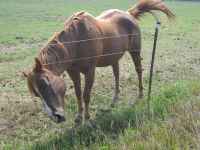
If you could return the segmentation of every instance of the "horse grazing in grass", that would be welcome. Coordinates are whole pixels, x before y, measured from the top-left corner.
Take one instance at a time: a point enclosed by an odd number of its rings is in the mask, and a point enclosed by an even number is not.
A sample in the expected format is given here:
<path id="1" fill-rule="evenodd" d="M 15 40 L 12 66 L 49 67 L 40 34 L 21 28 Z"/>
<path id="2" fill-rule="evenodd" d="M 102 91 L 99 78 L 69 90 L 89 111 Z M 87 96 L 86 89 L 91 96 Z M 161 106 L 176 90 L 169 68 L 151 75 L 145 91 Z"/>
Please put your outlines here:
<path id="1" fill-rule="evenodd" d="M 60 32 L 55 34 L 49 41 L 45 47 L 41 49 L 37 58 L 35 58 L 35 65 L 31 71 L 23 74 L 27 77 L 28 85 L 30 92 L 42 99 L 46 111 L 53 120 L 57 122 L 61 122 L 65 120 L 64 113 L 64 97 L 66 89 L 64 82 L 60 75 L 66 70 L 73 82 L 78 104 L 78 113 L 75 119 L 75 122 L 80 123 L 83 118 L 88 119 L 90 118 L 89 109 L 90 95 L 95 76 L 95 68 L 98 67 L 112 66 L 115 80 L 115 88 L 114 92 L 113 103 L 117 102 L 119 91 L 119 61 L 126 50 L 129 52 L 135 65 L 135 69 L 137 73 L 139 82 L 139 97 L 143 97 L 142 70 L 141 59 L 140 55 L 141 49 L 141 35 L 139 27 L 137 23 L 138 19 L 145 13 L 147 12 L 151 13 L 152 10 L 157 10 L 166 14 L 169 19 L 174 17 L 173 13 L 169 10 L 163 2 L 159 0 L 141 0 L 133 7 L 126 12 L 119 10 L 113 9 L 105 11 L 101 15 L 94 17 L 90 14 L 86 12 L 78 12 L 71 16 L 64 24 L 64 29 Z M 84 74 L 85 80 L 85 87 L 82 95 L 80 73 Z"/>

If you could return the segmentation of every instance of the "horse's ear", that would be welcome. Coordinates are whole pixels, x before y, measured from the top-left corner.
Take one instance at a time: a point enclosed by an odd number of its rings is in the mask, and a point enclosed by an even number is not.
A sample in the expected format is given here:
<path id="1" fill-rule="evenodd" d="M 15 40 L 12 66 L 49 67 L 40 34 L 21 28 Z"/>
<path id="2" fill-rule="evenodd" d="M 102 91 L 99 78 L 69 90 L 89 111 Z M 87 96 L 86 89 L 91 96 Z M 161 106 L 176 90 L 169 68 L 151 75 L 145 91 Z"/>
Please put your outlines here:
<path id="1" fill-rule="evenodd" d="M 24 71 L 22 72 L 23 76 L 27 78 L 28 77 L 28 73 Z"/>
<path id="2" fill-rule="evenodd" d="M 34 71 L 36 72 L 40 72 L 42 69 L 42 65 L 39 59 L 36 57 L 35 60 L 35 66 Z"/>

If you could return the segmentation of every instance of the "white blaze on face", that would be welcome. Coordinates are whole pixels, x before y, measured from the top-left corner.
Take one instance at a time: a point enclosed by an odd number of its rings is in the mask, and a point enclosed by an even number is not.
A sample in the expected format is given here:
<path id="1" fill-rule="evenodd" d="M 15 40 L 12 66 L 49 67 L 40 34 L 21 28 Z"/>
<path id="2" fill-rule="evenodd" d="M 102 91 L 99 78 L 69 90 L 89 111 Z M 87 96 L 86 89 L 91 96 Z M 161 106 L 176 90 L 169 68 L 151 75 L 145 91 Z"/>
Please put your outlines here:
<path id="1" fill-rule="evenodd" d="M 43 101 L 44 110 L 48 115 L 48 116 L 52 117 L 53 116 L 53 112 L 49 106 L 47 104 L 43 98 L 42 102 Z"/>
<path id="2" fill-rule="evenodd" d="M 34 86 L 34 88 L 41 98 L 43 103 L 43 107 L 44 111 L 48 114 L 49 117 L 52 117 L 53 116 L 53 112 L 51 108 L 48 106 L 46 102 L 43 98 L 41 94 L 36 86 Z"/>

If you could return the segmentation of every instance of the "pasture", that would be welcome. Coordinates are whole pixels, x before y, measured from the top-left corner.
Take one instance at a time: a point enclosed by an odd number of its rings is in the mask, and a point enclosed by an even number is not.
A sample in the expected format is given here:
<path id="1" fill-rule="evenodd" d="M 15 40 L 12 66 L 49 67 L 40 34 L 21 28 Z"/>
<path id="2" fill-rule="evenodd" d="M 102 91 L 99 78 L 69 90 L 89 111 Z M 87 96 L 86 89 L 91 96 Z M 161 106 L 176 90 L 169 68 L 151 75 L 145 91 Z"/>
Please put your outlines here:
<path id="1" fill-rule="evenodd" d="M 155 22 L 151 15 L 147 15 L 140 20 L 139 23 L 142 33 L 142 54 L 143 60 L 145 96 L 141 101 L 133 105 L 136 99 L 137 91 L 137 78 L 135 70 L 130 57 L 127 53 L 120 61 L 120 100 L 118 104 L 115 108 L 110 108 L 110 104 L 112 100 L 113 88 L 113 77 L 111 68 L 97 68 L 95 81 L 90 104 L 93 123 L 74 128 L 74 117 L 77 109 L 76 100 L 72 83 L 67 74 L 65 76 L 65 81 L 67 85 L 65 112 L 67 116 L 67 121 L 61 124 L 57 124 L 53 122 L 43 113 L 41 100 L 30 96 L 25 79 L 22 74 L 23 71 L 31 68 L 34 62 L 34 58 L 42 46 L 44 46 L 53 33 L 62 29 L 65 19 L 77 11 L 84 10 L 96 15 L 107 9 L 114 8 L 126 10 L 135 4 L 135 1 L 129 0 L 103 0 L 99 1 L 95 0 L 91 1 L 87 0 L 60 0 L 56 1 L 52 0 L 1 0 L 0 3 L 0 112 L 0 149 L 5 150 L 24 150 L 31 149 L 35 150 L 40 149 L 44 150 L 71 149 L 102 149 L 100 150 L 120 149 L 200 149 L 200 57 L 200 9 L 200 2 L 193 2 L 167 1 L 166 3 L 176 16 L 176 21 L 169 22 L 164 15 L 160 15 L 162 24 L 159 35 L 156 57 L 151 106 L 153 115 L 153 120 L 147 120 L 146 100 L 148 81 L 149 67 L 153 42 L 153 37 Z"/>

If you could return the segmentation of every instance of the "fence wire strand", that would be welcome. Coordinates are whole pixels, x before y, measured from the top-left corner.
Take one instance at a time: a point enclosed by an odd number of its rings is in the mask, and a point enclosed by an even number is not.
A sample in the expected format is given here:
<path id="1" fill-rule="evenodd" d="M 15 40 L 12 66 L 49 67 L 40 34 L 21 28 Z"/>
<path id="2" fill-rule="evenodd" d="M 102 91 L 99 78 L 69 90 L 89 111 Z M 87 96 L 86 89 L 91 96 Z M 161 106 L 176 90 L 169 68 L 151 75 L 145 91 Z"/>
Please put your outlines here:
<path id="1" fill-rule="evenodd" d="M 77 40 L 65 42 L 61 42 L 59 43 L 65 44 L 69 44 L 80 43 L 85 42 L 98 40 L 111 39 L 125 37 L 132 36 L 130 37 L 135 36 L 141 35 L 139 34 L 141 33 L 134 34 L 136 33 L 132 34 L 121 34 L 118 36 L 106 36 L 94 38 L 90 38 L 81 40 Z M 57 45 L 59 44 L 48 44 L 48 46 L 52 46 Z"/>
<path id="2" fill-rule="evenodd" d="M 43 46 L 43 48 L 45 47 L 58 45 L 61 44 L 68 44 L 81 43 L 79 44 L 85 43 L 89 41 L 101 40 L 110 39 L 118 38 L 127 37 L 131 37 L 140 35 L 139 33 L 137 34 L 122 34 L 118 36 L 107 36 L 96 38 L 87 39 L 74 41 L 66 42 L 61 42 L 54 44 L 48 44 L 47 42 L 47 44 Z M 60 61 L 49 63 L 41 64 L 44 66 L 59 64 L 60 64 L 76 61 L 87 60 L 100 57 L 104 57 L 109 56 L 122 54 L 126 51 L 124 49 L 123 51 L 114 53 L 105 54 L 97 55 L 89 57 L 84 57 L 80 58 L 70 59 L 62 61 Z M 102 51 L 114 51 L 117 49 L 109 49 L 105 50 L 105 49 Z M 134 51 L 136 52 L 137 51 L 142 49 L 135 49 L 133 50 L 129 50 L 129 52 Z"/>
<path id="3" fill-rule="evenodd" d="M 97 55 L 89 57 L 85 57 L 73 59 L 66 60 L 62 61 L 58 61 L 53 63 L 47 63 L 41 65 L 45 66 L 58 64 L 62 64 L 75 61 L 88 60 L 95 58 L 101 57 L 105 57 L 109 56 L 116 55 L 124 54 L 126 52 L 124 49 L 124 51 L 113 53 L 98 55 Z M 137 52 L 137 50 L 142 50 L 140 49 L 133 49 L 135 50 L 130 51 L 132 50 L 127 51 L 130 52 Z M 103 50 L 106 51 L 110 50 L 111 52 L 111 49 L 107 49 L 109 50 Z M 112 51 L 116 50 L 117 49 L 113 49 Z"/>

